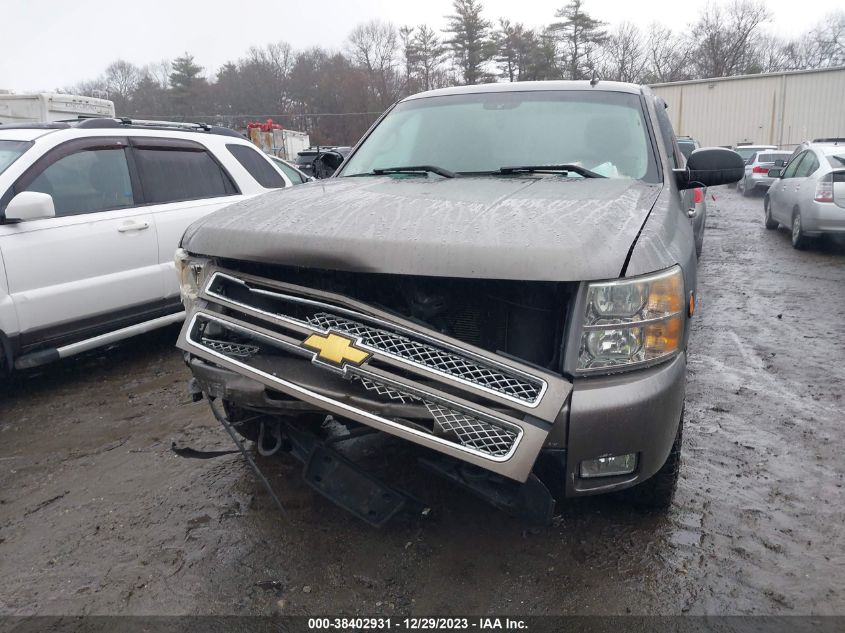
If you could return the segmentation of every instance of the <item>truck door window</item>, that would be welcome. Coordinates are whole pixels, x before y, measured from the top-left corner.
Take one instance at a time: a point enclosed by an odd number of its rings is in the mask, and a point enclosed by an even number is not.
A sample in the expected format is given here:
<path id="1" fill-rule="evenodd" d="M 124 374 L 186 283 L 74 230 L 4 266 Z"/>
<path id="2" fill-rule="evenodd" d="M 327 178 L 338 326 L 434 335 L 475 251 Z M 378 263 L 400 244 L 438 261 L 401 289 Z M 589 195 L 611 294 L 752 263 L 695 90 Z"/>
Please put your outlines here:
<path id="1" fill-rule="evenodd" d="M 666 113 L 662 99 L 658 99 L 655 108 L 656 108 L 658 121 L 664 145 L 670 164 L 671 168 L 678 168 L 682 162 L 685 164 L 685 159 L 679 160 L 676 149 L 676 139 L 669 118 Z"/>
<path id="2" fill-rule="evenodd" d="M 175 147 L 136 147 L 134 150 L 146 202 L 154 204 L 234 195 L 238 193 L 232 180 L 208 152 L 203 149 L 198 149 Z"/>
<path id="3" fill-rule="evenodd" d="M 245 145 L 233 144 L 228 144 L 225 146 L 243 168 L 257 181 L 259 185 L 265 188 L 282 188 L 286 186 L 285 181 L 279 173 L 261 154 L 258 150 Z"/>
<path id="4" fill-rule="evenodd" d="M 33 179 L 25 190 L 49 194 L 53 199 L 56 215 L 60 216 L 95 212 L 133 206 L 134 202 L 133 191 L 126 156 L 125 148 L 106 148 L 85 150 L 70 154 L 52 163 Z"/>

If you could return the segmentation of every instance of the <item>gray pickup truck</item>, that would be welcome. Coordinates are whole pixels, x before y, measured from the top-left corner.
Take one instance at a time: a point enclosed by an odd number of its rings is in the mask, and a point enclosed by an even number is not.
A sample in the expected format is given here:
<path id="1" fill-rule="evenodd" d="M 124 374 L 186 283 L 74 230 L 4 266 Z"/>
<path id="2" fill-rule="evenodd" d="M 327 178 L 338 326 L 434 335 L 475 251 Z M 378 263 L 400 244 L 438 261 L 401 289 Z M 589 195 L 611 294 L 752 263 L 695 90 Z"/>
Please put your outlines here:
<path id="1" fill-rule="evenodd" d="M 286 449 L 305 463 L 305 479 L 317 490 L 371 523 L 379 525 L 411 502 L 388 481 L 376 480 L 343 454 L 342 442 L 380 431 L 425 448 L 412 451 L 425 466 L 510 512 L 543 521 L 551 516 L 556 499 L 624 490 L 636 503 L 660 508 L 670 505 L 678 476 L 684 403 L 688 324 L 694 310 L 696 275 L 692 188 L 736 182 L 743 174 L 743 162 L 735 152 L 720 148 L 697 149 L 686 160 L 678 148 L 663 102 L 643 86 L 594 81 L 478 85 L 421 93 L 398 102 L 374 125 L 331 178 L 249 200 L 202 219 L 187 229 L 177 257 L 187 318 L 178 343 L 194 376 L 194 393 L 208 398 L 218 419 L 267 454 Z"/>

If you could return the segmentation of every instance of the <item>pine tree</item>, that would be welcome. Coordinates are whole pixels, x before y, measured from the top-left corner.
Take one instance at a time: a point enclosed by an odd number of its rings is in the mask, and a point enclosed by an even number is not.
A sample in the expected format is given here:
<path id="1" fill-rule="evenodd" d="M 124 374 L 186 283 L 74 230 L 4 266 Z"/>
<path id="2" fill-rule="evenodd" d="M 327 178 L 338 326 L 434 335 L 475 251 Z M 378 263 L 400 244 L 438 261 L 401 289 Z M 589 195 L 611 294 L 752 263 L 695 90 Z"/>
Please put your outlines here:
<path id="1" fill-rule="evenodd" d="M 566 68 L 568 79 L 585 79 L 590 77 L 595 66 L 594 53 L 607 40 L 607 35 L 603 28 L 606 24 L 591 17 L 583 8 L 583 0 L 570 0 L 570 2 L 556 12 L 555 17 L 564 19 L 551 25 L 552 29 L 557 33 L 563 48 L 565 57 L 564 61 Z"/>
<path id="2" fill-rule="evenodd" d="M 454 15 L 446 16 L 448 27 L 443 31 L 451 36 L 445 42 L 452 55 L 454 62 L 461 72 L 464 84 L 468 85 L 477 83 L 486 78 L 483 68 L 484 64 L 493 57 L 495 50 L 490 31 L 491 23 L 482 17 L 483 6 L 476 0 L 453 0 Z"/>

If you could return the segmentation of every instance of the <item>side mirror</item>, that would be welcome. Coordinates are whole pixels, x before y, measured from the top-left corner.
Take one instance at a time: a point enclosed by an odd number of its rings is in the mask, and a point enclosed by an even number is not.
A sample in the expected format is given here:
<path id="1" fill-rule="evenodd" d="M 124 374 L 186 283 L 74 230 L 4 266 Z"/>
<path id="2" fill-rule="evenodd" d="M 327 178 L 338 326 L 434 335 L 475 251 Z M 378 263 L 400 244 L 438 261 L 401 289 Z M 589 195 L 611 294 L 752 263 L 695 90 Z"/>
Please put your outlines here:
<path id="1" fill-rule="evenodd" d="M 780 168 L 772 168 L 767 172 L 767 176 L 773 178 L 781 178 L 783 170 Z"/>
<path id="2" fill-rule="evenodd" d="M 735 151 L 722 148 L 701 148 L 692 152 L 687 162 L 686 169 L 674 169 L 679 188 L 684 189 L 722 185 L 736 182 L 743 178 L 745 173 L 745 162 Z"/>
<path id="3" fill-rule="evenodd" d="M 45 218 L 55 217 L 55 209 L 52 197 L 48 194 L 30 191 L 25 191 L 16 195 L 8 204 L 5 211 L 5 220 L 8 222 L 17 222 Z"/>
<path id="4" fill-rule="evenodd" d="M 775 168 L 776 167 L 784 167 L 786 163 L 785 162 L 783 159 L 778 159 L 774 161 Z"/>
<path id="5" fill-rule="evenodd" d="M 319 179 L 331 177 L 345 159 L 339 152 L 333 151 L 328 151 L 318 155 L 314 161 L 314 177 Z"/>

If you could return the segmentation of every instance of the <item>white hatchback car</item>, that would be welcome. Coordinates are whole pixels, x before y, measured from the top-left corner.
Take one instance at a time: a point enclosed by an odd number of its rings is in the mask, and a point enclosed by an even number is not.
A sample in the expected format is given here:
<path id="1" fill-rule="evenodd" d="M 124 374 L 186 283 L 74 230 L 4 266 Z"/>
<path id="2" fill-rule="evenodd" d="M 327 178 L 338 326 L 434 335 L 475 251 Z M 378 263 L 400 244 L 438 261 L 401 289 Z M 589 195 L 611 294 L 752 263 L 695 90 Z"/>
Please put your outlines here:
<path id="1" fill-rule="evenodd" d="M 814 143 L 794 156 L 785 167 L 769 169 L 768 175 L 774 179 L 764 197 L 764 221 L 766 228 L 772 230 L 781 225 L 791 229 L 793 247 L 800 249 L 806 246 L 809 238 L 829 234 L 845 235 L 845 145 Z"/>
<path id="2" fill-rule="evenodd" d="M 222 128 L 190 124 L 133 121 L 126 119 L 87 119 L 76 122 L 0 127 L 0 371 L 32 367 L 179 321 L 184 316 L 173 258 L 184 230 L 195 220 L 232 203 L 291 184 L 263 153 L 236 132 Z"/>

